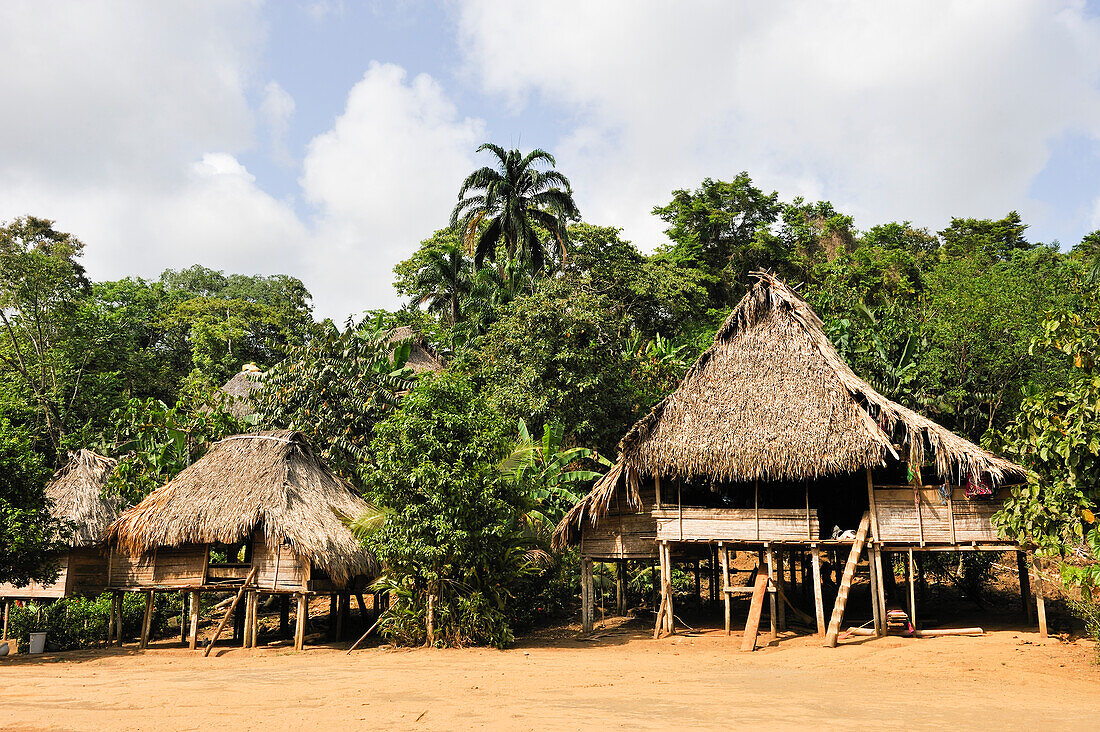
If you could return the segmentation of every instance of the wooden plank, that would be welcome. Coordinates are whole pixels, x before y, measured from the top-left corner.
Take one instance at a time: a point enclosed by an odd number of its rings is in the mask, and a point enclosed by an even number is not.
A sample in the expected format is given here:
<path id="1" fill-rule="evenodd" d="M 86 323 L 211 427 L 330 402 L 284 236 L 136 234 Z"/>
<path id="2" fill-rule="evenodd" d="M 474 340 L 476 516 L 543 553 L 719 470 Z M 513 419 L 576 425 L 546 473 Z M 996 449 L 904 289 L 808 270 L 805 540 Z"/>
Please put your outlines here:
<path id="1" fill-rule="evenodd" d="M 748 614 L 741 648 L 741 652 L 750 652 L 755 650 L 761 616 L 763 609 L 763 603 L 769 578 L 765 573 L 758 573 L 754 584 L 753 593 Z"/>
<path id="2" fill-rule="evenodd" d="M 872 606 L 872 612 L 875 636 L 885 636 L 885 619 L 880 606 L 879 599 L 882 588 L 881 575 L 878 570 L 879 556 L 873 543 L 868 543 L 868 554 L 870 589 L 870 598 Z"/>
<path id="3" fill-rule="evenodd" d="M 947 506 L 948 512 L 949 532 L 951 544 L 957 543 L 957 539 L 955 525 L 955 520 L 953 498 L 954 491 L 948 491 L 948 504 Z"/>
<path id="4" fill-rule="evenodd" d="M 811 546 L 812 575 L 815 606 L 815 611 L 818 634 L 824 637 L 827 628 L 825 623 L 822 590 L 821 566 L 820 549 L 816 544 Z"/>
<path id="5" fill-rule="evenodd" d="M 828 647 L 836 647 L 839 633 L 851 584 L 858 564 L 859 557 L 863 550 L 870 524 L 870 514 L 865 512 L 859 526 L 847 560 L 825 638 L 824 645 Z"/>
<path id="6" fill-rule="evenodd" d="M 308 621 L 308 609 L 307 596 L 303 593 L 297 593 L 297 609 L 295 633 L 295 651 L 302 651 L 304 648 L 304 642 L 306 625 Z"/>

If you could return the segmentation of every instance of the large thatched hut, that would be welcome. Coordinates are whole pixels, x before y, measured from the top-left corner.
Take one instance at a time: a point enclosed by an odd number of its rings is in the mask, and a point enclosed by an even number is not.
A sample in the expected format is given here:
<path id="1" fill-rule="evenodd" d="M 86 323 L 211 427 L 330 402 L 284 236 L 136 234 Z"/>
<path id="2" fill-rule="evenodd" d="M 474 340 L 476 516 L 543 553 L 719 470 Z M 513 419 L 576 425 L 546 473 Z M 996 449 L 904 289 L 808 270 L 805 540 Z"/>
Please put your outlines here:
<path id="1" fill-rule="evenodd" d="M 443 370 L 444 366 L 439 356 L 427 341 L 423 338 L 410 326 L 400 326 L 392 330 L 388 337 L 388 342 L 395 346 L 408 342 L 410 346 L 409 356 L 406 364 L 414 373 L 419 374 L 425 372 L 438 372 Z"/>
<path id="2" fill-rule="evenodd" d="M 793 584 L 813 573 L 818 628 L 825 631 L 820 572 L 822 552 L 840 559 L 854 548 L 857 560 L 866 535 L 875 624 L 882 633 L 888 613 L 882 553 L 903 551 L 912 560 L 913 552 L 1017 549 L 1000 539 L 990 517 L 1002 504 L 1004 485 L 1025 475 L 1022 468 L 996 456 L 881 394 L 853 373 L 823 332 L 822 322 L 803 299 L 773 275 L 758 272 L 754 285 L 718 330 L 713 344 L 690 368 L 679 387 L 636 423 L 621 441 L 617 463 L 565 517 L 555 531 L 556 545 L 577 545 L 586 561 L 585 581 L 591 582 L 590 562 L 658 558 L 662 568 L 660 625 L 672 630 L 670 567 L 674 558 L 691 561 L 711 557 L 721 561 L 728 630 L 731 595 L 756 593 L 755 576 L 768 574 L 762 592 L 771 592 L 772 625 L 781 613 L 785 567 Z M 750 587 L 732 587 L 729 577 L 730 551 L 757 553 L 759 562 Z M 837 591 L 846 598 L 851 576 L 838 576 Z M 590 587 L 581 590 L 586 600 L 585 625 L 591 625 Z M 908 615 L 916 616 L 911 591 Z"/>
<path id="3" fill-rule="evenodd" d="M 242 419 L 256 413 L 252 400 L 252 394 L 261 387 L 264 374 L 255 364 L 246 364 L 241 371 L 232 377 L 220 390 L 224 398 L 226 408 L 235 418 Z"/>
<path id="4" fill-rule="evenodd" d="M 299 630 L 297 641 L 301 646 L 306 599 L 317 594 L 341 597 L 365 585 L 376 574 L 376 564 L 346 526 L 345 519 L 357 517 L 370 509 L 348 483 L 330 470 L 297 431 L 268 431 L 229 437 L 216 443 L 206 455 L 116 519 L 107 533 L 111 550 L 109 585 L 117 591 L 136 590 L 149 594 L 162 590 L 191 592 L 192 606 L 191 645 L 196 643 L 198 594 L 246 587 L 255 626 L 255 606 L 260 594 L 292 595 L 298 598 Z"/>
<path id="5" fill-rule="evenodd" d="M 0 583 L 0 599 L 54 599 L 71 596 L 93 596 L 102 593 L 107 581 L 107 561 L 103 543 L 107 529 L 118 514 L 119 499 L 107 493 L 107 481 L 117 462 L 87 449 L 70 454 L 68 463 L 53 476 L 46 489 L 53 516 L 66 522 L 72 530 L 69 551 L 56 557 L 59 572 L 56 580 L 50 584 L 31 583 L 22 587 Z"/>

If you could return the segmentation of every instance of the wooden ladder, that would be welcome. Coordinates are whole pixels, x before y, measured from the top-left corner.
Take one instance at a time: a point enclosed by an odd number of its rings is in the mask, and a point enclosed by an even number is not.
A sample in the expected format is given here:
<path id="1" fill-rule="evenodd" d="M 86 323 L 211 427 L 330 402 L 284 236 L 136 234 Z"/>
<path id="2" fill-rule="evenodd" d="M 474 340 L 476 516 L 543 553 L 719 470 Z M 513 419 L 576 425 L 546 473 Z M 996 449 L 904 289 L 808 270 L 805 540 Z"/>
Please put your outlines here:
<path id="1" fill-rule="evenodd" d="M 870 527 L 870 512 L 865 512 L 862 518 L 843 573 L 841 582 L 825 638 L 824 647 L 836 647 L 838 640 L 839 631 L 843 618 L 851 584 L 854 577 L 860 556 L 865 546 Z"/>

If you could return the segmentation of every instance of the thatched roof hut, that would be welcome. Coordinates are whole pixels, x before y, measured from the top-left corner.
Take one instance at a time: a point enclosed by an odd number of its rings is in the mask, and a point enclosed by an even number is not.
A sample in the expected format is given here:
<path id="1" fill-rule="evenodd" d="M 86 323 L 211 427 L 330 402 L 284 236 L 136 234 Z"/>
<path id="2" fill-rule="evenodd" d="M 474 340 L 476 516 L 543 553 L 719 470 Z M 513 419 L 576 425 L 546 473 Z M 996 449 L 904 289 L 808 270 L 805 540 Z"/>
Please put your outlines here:
<path id="1" fill-rule="evenodd" d="M 117 518 L 120 505 L 119 496 L 106 494 L 107 480 L 117 464 L 116 460 L 98 454 L 90 450 L 82 449 L 71 454 L 68 463 L 56 473 L 46 489 L 46 494 L 52 503 L 51 512 L 55 517 L 72 523 L 75 527 L 70 544 L 74 547 L 85 547 L 94 545 L 102 541 L 110 524 Z"/>
<path id="2" fill-rule="evenodd" d="M 137 505 L 124 512 L 108 531 L 111 542 L 121 551 L 136 557 L 155 548 L 191 545 L 230 544 L 245 540 L 258 530 L 269 547 L 289 543 L 295 553 L 322 569 L 338 584 L 375 571 L 375 562 L 350 532 L 342 519 L 359 516 L 370 508 L 345 480 L 333 473 L 310 447 L 300 433 L 292 431 L 267 431 L 229 437 L 216 443 L 206 455 Z"/>
<path id="3" fill-rule="evenodd" d="M 756 282 L 719 329 L 713 343 L 690 368 L 678 388 L 638 421 L 621 440 L 616 464 L 558 525 L 554 541 L 559 546 L 575 541 L 586 517 L 593 523 L 607 510 L 622 476 L 631 505 L 640 505 L 638 486 L 641 475 L 689 479 L 704 477 L 716 482 L 804 480 L 859 471 L 884 465 L 887 458 L 904 459 L 919 466 L 930 453 L 941 480 L 982 479 L 1001 482 L 1009 475 L 1024 475 L 1024 470 L 878 393 L 843 361 L 821 327 L 823 323 L 805 300 L 772 274 L 756 273 Z"/>
<path id="4" fill-rule="evenodd" d="M 424 372 L 438 372 L 443 370 L 444 366 L 442 361 L 432 347 L 410 326 L 400 326 L 392 330 L 387 341 L 395 346 L 406 341 L 410 342 L 410 354 L 406 365 L 418 374 Z"/>
<path id="5" fill-rule="evenodd" d="M 261 387 L 264 374 L 261 370 L 250 363 L 240 372 L 231 378 L 220 390 L 226 395 L 226 408 L 235 418 L 242 419 L 255 413 L 255 409 L 251 400 L 252 393 Z"/>

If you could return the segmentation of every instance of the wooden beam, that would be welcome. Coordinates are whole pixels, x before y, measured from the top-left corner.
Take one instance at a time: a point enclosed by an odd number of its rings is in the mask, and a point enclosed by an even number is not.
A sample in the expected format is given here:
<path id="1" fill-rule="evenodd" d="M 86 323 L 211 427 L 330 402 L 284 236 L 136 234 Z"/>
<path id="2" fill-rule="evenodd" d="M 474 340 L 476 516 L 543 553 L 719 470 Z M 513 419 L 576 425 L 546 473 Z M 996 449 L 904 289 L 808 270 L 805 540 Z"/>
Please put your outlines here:
<path id="1" fill-rule="evenodd" d="M 1031 603 L 1031 599 L 1030 576 L 1027 564 L 1027 555 L 1025 551 L 1017 551 L 1016 554 L 1020 589 L 1022 608 L 1027 624 L 1033 623 L 1033 613 Z"/>
<path id="2" fill-rule="evenodd" d="M 190 591 L 190 626 L 188 642 L 188 646 L 190 650 L 195 650 L 197 646 L 197 638 L 200 612 L 201 594 L 197 591 Z"/>
<path id="3" fill-rule="evenodd" d="M 878 541 L 880 537 L 872 476 L 872 472 L 869 466 L 866 470 L 866 474 L 869 503 L 869 508 L 871 525 L 870 534 L 873 541 Z"/>
<path id="4" fill-rule="evenodd" d="M 1043 593 L 1043 583 L 1039 557 L 1033 554 L 1032 561 L 1036 575 L 1035 592 L 1040 638 L 1045 640 L 1048 636 L 1048 632 L 1045 607 L 1045 601 Z"/>
<path id="5" fill-rule="evenodd" d="M 145 609 L 139 644 L 139 649 L 143 650 L 147 647 L 151 630 L 152 621 L 154 606 L 154 592 L 150 590 L 146 592 L 146 600 Z"/>
<path id="6" fill-rule="evenodd" d="M 123 592 L 119 591 L 114 593 L 118 605 L 117 622 L 116 639 L 118 647 L 122 647 L 124 642 L 124 628 L 123 615 L 124 597 Z"/>
<path id="7" fill-rule="evenodd" d="M 582 632 L 587 633 L 591 632 L 594 627 L 594 589 L 593 560 L 589 558 L 582 559 Z"/>
<path id="8" fill-rule="evenodd" d="M 839 633 L 852 580 L 867 538 L 870 522 L 870 513 L 864 513 L 847 560 L 825 638 L 824 646 L 829 647 L 836 647 Z"/>
<path id="9" fill-rule="evenodd" d="M 251 635 L 253 627 L 251 614 L 252 612 L 252 593 L 250 591 L 245 593 L 244 602 L 244 608 L 241 638 L 241 648 L 251 648 Z"/>
<path id="10" fill-rule="evenodd" d="M 621 560 L 615 563 L 616 571 L 616 614 L 621 617 L 626 615 L 626 607 L 627 601 L 626 597 L 627 591 L 625 560 Z"/>
<path id="11" fill-rule="evenodd" d="M 757 637 L 759 632 L 759 625 L 763 609 L 763 603 L 769 581 L 767 574 L 758 571 L 748 614 L 741 648 L 741 652 L 750 652 L 755 650 Z M 774 595 L 771 596 L 774 602 Z"/>
<path id="12" fill-rule="evenodd" d="M 107 634 L 107 646 L 113 645 L 113 637 L 115 626 L 115 616 L 116 608 L 114 596 L 112 594 L 109 613 L 109 620 Z M 7 641 L 8 601 L 5 600 L 4 608 L 3 627 L 3 631 L 1 641 Z"/>
<path id="13" fill-rule="evenodd" d="M 949 526 L 950 540 L 952 544 L 957 544 L 953 505 L 953 487 L 949 485 L 948 500 Z"/>
<path id="14" fill-rule="evenodd" d="M 724 625 L 726 634 L 730 636 L 731 630 L 731 596 L 729 592 L 730 586 L 729 557 L 729 551 L 728 547 L 720 543 L 718 547 L 718 551 L 720 555 L 721 562 L 723 598 L 724 602 Z"/>
<path id="15" fill-rule="evenodd" d="M 773 639 L 777 638 L 778 633 L 777 616 L 778 611 L 776 598 L 774 594 L 770 594 L 769 599 L 770 629 Z M 768 546 L 765 551 L 767 560 L 767 577 L 771 585 L 775 587 L 775 551 Z"/>
<path id="16" fill-rule="evenodd" d="M 882 589 L 881 573 L 878 568 L 879 556 L 874 544 L 870 543 L 868 547 L 868 553 L 870 588 L 874 629 L 876 636 L 885 636 L 885 620 L 882 613 L 879 600 Z"/>
<path id="17" fill-rule="evenodd" d="M 816 619 L 818 634 L 824 637 L 827 630 L 824 615 L 822 588 L 820 549 L 816 544 L 812 544 L 811 550 L 812 576 Z"/>
<path id="18" fill-rule="evenodd" d="M 910 622 L 914 630 L 918 628 L 916 597 L 916 577 L 915 556 L 911 547 L 908 551 L 908 576 L 909 616 Z"/>

